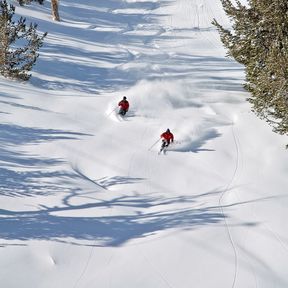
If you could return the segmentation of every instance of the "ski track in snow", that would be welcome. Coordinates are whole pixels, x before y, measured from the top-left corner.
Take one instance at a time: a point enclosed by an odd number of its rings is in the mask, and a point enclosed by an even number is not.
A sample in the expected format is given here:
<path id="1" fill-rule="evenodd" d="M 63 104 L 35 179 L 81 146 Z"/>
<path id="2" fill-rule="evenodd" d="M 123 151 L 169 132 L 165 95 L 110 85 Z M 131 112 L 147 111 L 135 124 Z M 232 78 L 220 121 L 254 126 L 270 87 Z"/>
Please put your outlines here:
<path id="1" fill-rule="evenodd" d="M 66 159 L 55 173 L 66 169 L 70 172 L 54 178 L 63 185 L 55 186 L 61 194 L 57 200 L 45 203 L 36 193 L 46 186 L 37 188 L 26 186 L 27 193 L 37 200 L 23 202 L 26 210 L 20 214 L 23 209 L 20 199 L 14 196 L 15 206 L 5 203 L 1 216 L 5 244 L 13 240 L 34 247 L 30 240 L 50 243 L 46 253 L 54 271 L 31 257 L 30 271 L 39 264 L 41 279 L 54 279 L 53 287 L 58 288 L 57 284 L 78 288 L 87 288 L 92 283 L 105 287 L 140 287 L 137 277 L 150 277 L 141 288 L 160 287 L 177 288 L 191 287 L 191 279 L 202 279 L 198 286 L 218 285 L 208 278 L 219 280 L 219 285 L 236 288 L 248 284 L 257 288 L 270 284 L 286 287 L 277 270 L 248 245 L 249 232 L 242 221 L 237 228 L 237 211 L 231 211 L 229 207 L 250 201 L 237 193 L 236 183 L 243 184 L 242 175 L 247 155 L 243 151 L 241 134 L 229 113 L 219 112 L 227 103 L 228 110 L 236 104 L 235 93 L 243 93 L 239 87 L 239 67 L 215 52 L 223 53 L 215 28 L 210 24 L 213 17 L 224 23 L 224 17 L 217 9 L 220 3 L 206 0 L 150 1 L 143 0 L 109 1 L 96 3 L 89 1 L 81 3 L 61 1 L 63 12 L 63 22 L 51 23 L 45 19 L 51 29 L 39 68 L 32 81 L 40 94 L 43 90 L 55 102 L 58 110 L 44 102 L 35 105 L 20 99 L 7 100 L 9 93 L 4 92 L 5 101 L 0 101 L 4 106 L 13 109 L 13 113 L 2 111 L 0 115 L 19 123 L 13 117 L 14 111 L 27 110 L 42 116 L 54 113 L 55 123 L 48 117 L 47 124 L 67 126 L 67 130 L 78 129 L 85 131 L 80 145 L 63 137 L 59 143 L 51 144 L 48 151 L 57 159 Z M 216 279 L 202 262 L 201 245 L 195 259 L 189 259 L 190 249 L 185 253 L 182 266 L 191 266 L 192 273 L 182 280 L 177 261 L 167 252 L 163 263 L 159 256 L 164 248 L 177 254 L 173 249 L 183 239 L 176 233 L 187 233 L 191 246 L 201 239 L 201 233 L 214 237 L 213 232 L 206 234 L 208 229 L 216 227 L 223 236 L 224 242 L 219 243 L 226 253 L 206 256 L 216 263 L 223 263 L 223 267 L 215 267 Z M 75 233 L 68 234 L 66 228 L 57 235 L 50 232 L 53 225 L 70 224 L 74 216 L 87 225 L 111 225 L 111 230 L 95 232 L 88 229 L 78 240 Z M 256 200 L 244 219 L 260 219 L 263 231 L 273 239 L 273 248 L 280 245 L 280 250 L 287 254 L 288 244 L 278 232 L 260 217 Z M 61 253 L 53 255 L 49 246 L 63 238 L 75 237 L 74 242 L 67 240 L 65 255 L 71 262 L 77 260 L 78 269 L 61 267 L 57 258 Z M 18 239 L 13 239 L 10 229 L 19 228 L 32 211 L 25 212 L 29 205 L 35 210 L 35 220 L 42 213 L 43 232 L 35 233 L 39 226 L 29 219 L 30 228 L 23 225 L 24 236 L 18 233 Z M 167 155 L 157 155 L 161 142 L 155 141 L 166 127 L 171 127 L 176 138 L 175 144 L 170 146 Z M 117 114 L 117 102 L 126 94 L 133 105 L 125 118 Z M 197 173 L 203 172 L 203 167 L 211 169 L 206 174 L 215 178 L 215 187 L 205 186 L 200 176 L 198 185 Z M 217 141 L 231 140 L 232 146 L 227 146 L 227 154 L 217 151 Z M 16 164 L 24 170 L 24 165 L 5 155 L 12 152 L 3 146 L 4 163 L 11 161 L 11 166 Z M 229 158 L 222 167 L 219 163 L 208 162 L 219 158 L 208 155 L 220 153 Z M 71 97 L 71 90 L 76 102 L 70 111 L 64 97 Z M 11 260 L 6 248 L 3 254 L 11 262 L 17 262 L 20 256 L 13 252 Z M 68 67 L 64 78 L 56 68 L 64 64 Z M 241 274 L 246 269 L 254 282 L 246 281 Z M 35 284 L 36 280 L 32 278 L 23 282 L 25 288 Z M 194 178 L 194 187 L 187 187 L 180 182 L 186 177 L 189 186 Z M 30 138 L 35 149 L 33 156 L 43 152 Z M 183 177 L 172 174 L 169 165 L 175 165 L 175 174 L 183 172 Z M 108 250 L 103 258 L 95 250 L 100 248 Z M 91 102 L 78 99 L 77 90 L 84 97 L 89 97 Z M 6 186 L 13 174 L 1 177 Z M 37 7 L 36 18 L 47 9 Z M 6 140 L 12 130 L 6 129 L 2 139 Z M 33 178 L 32 174 L 26 178 L 16 171 L 20 180 Z M 22 13 L 29 15 L 28 8 L 19 7 Z M 20 130 L 22 137 L 29 137 L 29 132 Z M 47 63 L 55 58 L 54 70 Z M 122 271 L 125 265 L 130 265 L 128 274 Z M 63 270 L 63 279 L 53 276 Z M 223 174 L 220 169 L 228 167 L 232 170 Z M 38 126 L 38 122 L 28 122 L 27 126 Z M 200 195 L 216 194 L 203 200 Z M 263 270 L 270 282 L 264 283 Z M 82 244 L 84 250 L 73 255 Z M 111 197 L 111 203 L 98 205 L 105 201 Z M 93 264 L 101 262 L 101 270 Z M 216 223 L 224 223 L 224 228 L 218 227 Z M 25 164 L 25 154 L 19 154 Z M 174 266 L 174 273 L 170 273 L 172 262 Z M 180 187 L 173 186 L 173 178 Z M 85 196 L 90 201 L 83 205 Z M 78 103 L 82 113 L 77 114 Z M 30 118 L 24 113 L 23 121 Z M 44 142 L 46 137 L 40 138 L 38 142 Z M 73 17 L 72 10 L 79 11 Z M 37 168 L 35 164 L 26 169 Z M 6 188 L 11 192 L 15 186 Z M 15 220 L 22 221 L 18 227 Z M 225 273 L 228 266 L 231 274 Z M 10 171 L 9 164 L 4 172 Z M 176 251 L 183 256 L 183 250 Z M 69 35 L 70 28 L 75 34 Z M 99 209 L 104 209 L 104 217 Z M 185 159 L 188 163 L 179 163 Z M 133 274 L 140 267 L 141 271 Z"/>
<path id="2" fill-rule="evenodd" d="M 239 165 L 239 157 L 240 157 L 239 153 L 239 149 L 235 134 L 234 128 L 234 124 L 235 123 L 231 122 L 231 129 L 234 141 L 236 153 L 235 163 L 235 167 L 232 176 L 227 185 L 224 189 L 219 199 L 219 206 L 222 212 L 222 213 L 224 220 L 226 229 L 233 251 L 235 259 L 234 264 L 234 272 L 233 279 L 231 287 L 234 288 L 236 284 L 238 271 L 238 251 L 237 251 L 235 242 L 233 239 L 229 224 L 227 218 L 226 220 L 226 216 L 222 202 L 223 202 L 223 199 L 228 192 L 230 188 L 231 188 L 233 183 L 236 179 Z"/>

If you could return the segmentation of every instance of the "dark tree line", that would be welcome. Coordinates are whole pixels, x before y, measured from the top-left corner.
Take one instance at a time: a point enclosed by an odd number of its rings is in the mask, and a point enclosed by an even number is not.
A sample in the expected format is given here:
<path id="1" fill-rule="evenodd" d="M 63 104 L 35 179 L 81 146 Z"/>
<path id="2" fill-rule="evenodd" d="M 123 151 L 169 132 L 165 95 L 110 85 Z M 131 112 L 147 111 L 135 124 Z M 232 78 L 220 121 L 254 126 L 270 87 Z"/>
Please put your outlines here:
<path id="1" fill-rule="evenodd" d="M 232 29 L 225 28 L 214 19 L 213 23 L 217 28 L 220 34 L 221 40 L 228 51 L 228 56 L 232 56 L 236 61 L 244 65 L 246 78 L 245 88 L 250 94 L 248 100 L 252 105 L 252 109 L 260 118 L 264 119 L 272 126 L 274 131 L 281 134 L 288 134 L 288 0 L 248 0 L 248 6 L 243 5 L 239 0 L 235 0 L 235 5 L 229 0 L 220 0 L 225 11 L 232 23 Z"/>

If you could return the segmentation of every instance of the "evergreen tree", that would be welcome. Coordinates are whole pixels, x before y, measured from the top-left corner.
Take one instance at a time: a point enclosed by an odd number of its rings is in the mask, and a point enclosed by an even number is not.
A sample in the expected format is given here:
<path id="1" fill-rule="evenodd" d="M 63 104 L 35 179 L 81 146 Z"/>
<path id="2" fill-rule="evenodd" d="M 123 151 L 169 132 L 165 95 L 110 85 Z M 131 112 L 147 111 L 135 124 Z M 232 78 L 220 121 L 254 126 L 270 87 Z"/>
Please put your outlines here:
<path id="1" fill-rule="evenodd" d="M 15 23 L 12 18 L 13 18 L 15 11 L 15 7 L 12 5 L 8 5 L 6 0 L 1 0 L 0 3 L 0 73 L 4 76 L 24 80 L 28 80 L 31 75 L 29 74 L 39 55 L 36 51 L 42 46 L 44 37 L 48 34 L 44 33 L 41 37 L 37 33 L 37 24 L 30 24 L 27 28 L 26 19 L 22 17 Z"/>
<path id="2" fill-rule="evenodd" d="M 212 23 L 216 26 L 219 32 L 221 40 L 228 51 L 227 55 L 232 57 L 238 62 L 245 66 L 246 82 L 244 86 L 250 93 L 248 100 L 252 105 L 252 110 L 260 117 L 264 119 L 272 126 L 274 131 L 281 134 L 288 134 L 288 38 L 288 1 L 278 0 L 248 0 L 248 6 L 243 5 L 239 0 L 235 0 L 235 5 L 229 0 L 220 0 L 225 12 L 232 22 L 232 30 L 226 29 L 222 26 L 214 19 Z"/>

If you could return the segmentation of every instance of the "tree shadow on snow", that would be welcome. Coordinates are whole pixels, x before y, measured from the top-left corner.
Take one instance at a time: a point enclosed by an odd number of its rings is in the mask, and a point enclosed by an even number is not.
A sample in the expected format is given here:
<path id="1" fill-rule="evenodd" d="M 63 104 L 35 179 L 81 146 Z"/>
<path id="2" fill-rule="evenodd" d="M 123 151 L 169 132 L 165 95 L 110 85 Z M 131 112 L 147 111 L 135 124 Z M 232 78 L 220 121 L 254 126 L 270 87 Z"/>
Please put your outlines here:
<path id="1" fill-rule="evenodd" d="M 206 225 L 212 225 L 221 224 L 227 215 L 221 213 L 218 206 L 205 207 L 199 208 L 199 203 L 203 197 L 211 196 L 211 192 L 202 195 L 187 197 L 188 196 L 171 197 L 153 196 L 149 195 L 143 196 L 138 195 L 128 196 L 115 196 L 113 199 L 97 201 L 98 202 L 79 205 L 69 205 L 67 201 L 63 201 L 63 207 L 44 207 L 39 211 L 11 211 L 3 209 L 0 210 L 0 238 L 7 240 L 52 240 L 65 241 L 65 238 L 73 238 L 76 245 L 78 240 L 86 240 L 93 241 L 92 245 L 99 246 L 119 246 L 132 239 L 145 239 L 150 236 L 155 235 L 162 231 L 173 229 L 187 230 L 200 228 Z M 102 216 L 86 217 L 78 216 L 81 210 L 87 209 L 104 210 L 102 208 L 111 209 L 113 215 L 109 216 Z M 65 216 L 67 213 L 78 210 L 77 217 Z M 183 208 L 175 209 L 175 205 L 180 203 L 182 207 L 183 202 L 190 208 Z M 129 208 L 129 213 L 123 214 L 123 208 Z M 239 205 L 247 203 L 234 203 L 227 207 Z M 223 193 L 221 191 L 213 191 L 213 194 Z M 118 207 L 122 212 L 117 215 Z M 251 225 L 251 223 L 243 223 L 243 225 Z M 77 190 L 70 193 L 77 194 Z"/>
<path id="2" fill-rule="evenodd" d="M 65 88 L 90 92 L 98 92 L 96 90 L 111 89 L 111 82 L 113 87 L 129 85 L 135 82 L 136 79 L 127 77 L 125 71 L 118 70 L 117 66 L 133 60 L 134 56 L 129 50 L 120 47 L 122 44 L 129 43 L 142 46 L 145 36 L 129 35 L 124 35 L 136 26 L 155 22 L 158 16 L 150 12 L 162 5 L 167 5 L 168 1 L 134 3 L 129 3 L 122 1 L 94 1 L 82 4 L 77 1 L 61 1 L 59 10 L 61 15 L 62 21 L 59 23 L 37 18 L 37 22 L 43 30 L 53 31 L 54 35 L 47 35 L 45 42 L 34 70 L 39 73 L 41 77 L 34 75 L 31 79 L 31 83 L 42 88 L 54 89 Z M 49 5 L 44 3 L 44 6 L 34 6 L 35 9 L 46 10 L 48 15 L 50 9 Z M 126 13 L 124 9 L 134 9 L 136 13 Z M 145 13 L 136 12 L 138 8 L 145 11 Z M 95 49 L 95 46 L 101 47 L 99 52 L 99 48 Z"/>
<path id="3" fill-rule="evenodd" d="M 23 127 L 18 125 L 0 124 L 0 159 L 1 163 L 0 174 L 0 194 L 4 196 L 16 197 L 23 196 L 45 195 L 58 192 L 64 189 L 61 179 L 68 177 L 75 177 L 74 173 L 57 171 L 56 166 L 63 163 L 63 159 L 48 157 L 42 157 L 25 152 L 25 145 L 36 145 L 45 142 L 60 140 L 77 140 L 84 136 L 89 136 L 86 134 L 61 130 Z M 54 172 L 51 167 L 55 166 Z"/>
<path id="4" fill-rule="evenodd" d="M 215 76 L 223 71 L 228 71 L 232 74 L 242 69 L 241 65 L 235 66 L 235 62 L 223 57 L 191 55 L 182 53 L 172 54 L 157 48 L 157 41 L 175 41 L 189 37 L 176 34 L 180 28 L 170 32 L 169 27 L 161 27 L 160 18 L 168 15 L 160 15 L 154 12 L 159 6 L 171 5 L 170 1 L 144 2 L 108 1 L 86 1 L 82 4 L 75 0 L 60 1 L 60 12 L 62 20 L 60 23 L 37 18 L 38 25 L 45 31 L 53 31 L 53 35 L 48 34 L 34 70 L 36 74 L 30 79 L 33 85 L 46 89 L 68 89 L 96 94 L 104 90 L 109 92 L 126 88 L 133 85 L 140 80 L 146 79 L 151 80 L 168 79 L 198 78 L 199 86 L 214 89 L 233 91 L 243 89 L 240 83 L 235 83 L 239 78 Z M 47 2 L 44 6 L 34 5 L 35 9 L 46 10 L 49 16 L 51 8 Z M 197 33 L 194 27 L 190 29 L 184 28 L 185 32 Z"/>

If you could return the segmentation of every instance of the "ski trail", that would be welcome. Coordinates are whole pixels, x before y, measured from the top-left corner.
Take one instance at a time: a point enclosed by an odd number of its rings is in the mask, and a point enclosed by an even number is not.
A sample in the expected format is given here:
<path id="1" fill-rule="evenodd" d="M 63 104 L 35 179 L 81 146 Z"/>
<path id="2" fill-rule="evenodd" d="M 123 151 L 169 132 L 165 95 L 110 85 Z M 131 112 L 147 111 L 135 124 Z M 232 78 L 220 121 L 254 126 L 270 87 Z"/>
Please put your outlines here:
<path id="1" fill-rule="evenodd" d="M 255 280 L 255 287 L 258 288 L 258 279 L 257 275 L 255 271 L 255 266 L 253 262 L 251 260 L 247 255 L 248 254 L 244 253 L 244 257 L 248 260 L 246 261 L 250 264 L 248 264 L 250 267 L 250 272 L 253 276 L 254 282 Z M 239 138 L 236 134 L 233 128 L 234 133 L 233 134 L 234 141 L 236 146 L 238 147 L 237 150 L 238 155 L 243 155 L 241 152 L 241 147 L 240 143 Z M 236 194 L 235 194 L 238 199 L 239 203 L 240 202 L 242 201 L 240 197 L 238 195 L 236 191 Z M 240 158 L 239 156 L 238 166 L 238 170 L 239 170 Z M 243 170 L 243 163 L 242 156 L 241 158 L 242 168 Z M 236 253 L 236 247 L 234 246 Z M 241 252 L 241 247 L 240 250 Z M 234 122 L 233 123 L 234 125 Z M 238 259 L 238 256 L 237 257 Z"/>
<path id="2" fill-rule="evenodd" d="M 97 241 L 96 240 L 92 242 L 90 250 L 87 257 L 86 261 L 78 278 L 75 282 L 72 288 L 76 288 L 80 285 L 79 284 L 84 277 L 87 271 L 93 257 Z M 102 185 L 91 179 L 81 171 L 77 165 L 72 165 L 71 163 L 71 167 L 75 173 L 81 177 L 83 179 L 94 184 L 107 192 L 110 189 L 108 189 Z M 110 266 L 112 261 L 115 256 L 116 251 L 112 252 L 112 253 L 107 261 L 106 266 L 108 267 Z M 110 287 L 110 281 L 111 277 L 109 277 L 108 282 L 109 280 L 108 287 Z M 108 215 L 109 216 L 111 216 L 111 210 L 110 208 Z"/>
<path id="3" fill-rule="evenodd" d="M 166 277 L 159 271 L 160 270 L 156 268 L 148 257 L 141 251 L 139 252 L 143 255 L 142 256 L 148 264 L 152 269 L 160 278 L 163 282 L 164 283 L 165 283 L 167 287 L 172 288 L 174 288 L 168 281 Z"/>
<path id="4" fill-rule="evenodd" d="M 147 256 L 143 252 L 140 245 L 139 244 L 135 244 L 132 246 L 137 247 L 137 252 L 142 255 L 143 259 L 148 263 L 148 265 L 161 280 L 168 288 L 174 288 L 169 282 L 165 276 L 159 271 Z M 147 190 L 144 194 L 150 194 L 152 193 L 151 180 L 151 159 L 151 155 L 150 153 L 146 153 L 145 163 L 143 163 L 146 168 L 145 169 L 146 173 L 146 177 L 148 180 L 147 185 L 146 183 Z M 131 176 L 132 168 L 132 161 L 134 160 L 135 152 L 130 159 L 129 167 L 128 176 Z M 143 142 L 142 141 L 145 136 L 149 131 L 149 126 L 147 125 L 142 134 L 140 138 L 140 142 Z M 156 145 L 158 141 L 154 144 Z"/>
<path id="5" fill-rule="evenodd" d="M 73 288 L 79 287 L 78 286 L 79 284 L 82 279 L 83 279 L 84 275 L 85 275 L 90 263 L 93 256 L 94 250 L 94 248 L 96 244 L 96 239 L 95 242 L 94 240 L 90 249 L 89 254 L 81 272 L 78 278 L 75 282 Z M 98 187 L 102 188 L 102 189 L 106 190 L 108 189 L 104 187 L 88 177 L 89 176 L 84 175 L 76 165 L 72 165 L 71 163 L 71 167 L 75 173 L 81 177 L 83 179 L 94 184 Z"/>
<path id="6" fill-rule="evenodd" d="M 282 241 L 279 235 L 269 227 L 270 226 L 265 223 L 262 223 L 263 227 L 273 238 L 277 240 L 277 241 L 280 245 L 285 251 L 286 253 L 288 252 L 288 248 L 286 244 Z M 245 252 L 244 256 L 247 260 L 250 265 L 252 272 L 251 272 L 255 281 L 255 286 L 256 288 L 259 286 L 258 283 L 258 277 L 256 273 L 255 272 L 255 265 L 253 261 L 248 257 L 247 258 L 247 254 Z M 239 153 L 239 155 L 242 155 L 242 153 L 240 153 L 240 142 L 238 137 L 234 132 L 235 139 L 238 147 Z M 254 218 L 258 218 L 257 215 L 255 207 L 253 210 L 251 207 L 251 214 Z M 242 201 L 236 191 L 235 195 L 238 199 L 240 203 Z M 270 273 L 271 272 L 269 268 L 266 273 Z M 239 159 L 240 161 L 240 156 Z M 273 275 L 275 274 L 274 272 Z"/>
<path id="7" fill-rule="evenodd" d="M 107 188 L 93 180 L 86 175 L 80 170 L 78 166 L 74 164 L 70 164 L 71 167 L 74 172 L 83 179 L 94 184 L 100 188 L 105 190 L 109 190 Z"/>
<path id="8" fill-rule="evenodd" d="M 96 241 L 94 241 L 90 250 L 89 253 L 88 257 L 83 269 L 82 270 L 81 274 L 80 274 L 73 287 L 74 288 L 76 288 L 80 282 L 83 278 L 88 268 L 94 252 L 94 247 L 96 243 Z"/>
<path id="9" fill-rule="evenodd" d="M 287 254 L 288 252 L 288 247 L 287 243 L 284 242 L 281 238 L 278 233 L 277 233 L 273 230 L 272 230 L 268 224 L 264 223 L 264 227 L 266 230 L 267 231 L 276 239 L 285 251 Z M 255 215 L 257 215 L 256 213 Z"/>
<path id="10" fill-rule="evenodd" d="M 246 254 L 244 254 L 244 256 L 247 260 L 249 264 L 250 268 L 250 272 L 253 276 L 253 278 L 255 282 L 255 287 L 258 288 L 258 280 L 257 273 L 255 271 L 255 266 L 254 264 L 249 257 L 248 258 Z M 238 149 L 239 153 L 237 154 L 242 155 L 244 155 L 241 152 L 241 147 L 239 139 L 239 138 L 234 132 L 234 136 L 235 144 L 237 144 Z M 238 198 L 239 202 L 241 202 L 241 198 L 238 195 L 236 191 L 236 197 Z M 243 161 L 241 161 L 242 165 L 242 169 L 243 167 Z M 241 158 L 242 160 L 242 157 Z M 240 161 L 239 162 L 240 164 Z M 247 236 L 247 233 L 246 234 Z M 241 249 L 240 250 L 241 252 Z"/>
<path id="11" fill-rule="evenodd" d="M 230 229 L 229 224 L 227 220 L 222 202 L 223 199 L 225 195 L 228 191 L 232 185 L 233 182 L 235 181 L 238 170 L 239 164 L 239 149 L 234 130 L 234 123 L 229 119 L 231 122 L 231 128 L 236 150 L 236 156 L 235 167 L 231 178 L 227 185 L 223 191 L 219 199 L 218 204 L 220 208 L 224 220 L 225 226 L 228 236 L 230 242 L 233 250 L 234 256 L 234 272 L 232 286 L 230 287 L 234 288 L 235 287 L 238 271 L 238 253 Z"/>
<path id="12" fill-rule="evenodd" d="M 280 235 L 276 232 L 266 223 L 262 223 L 263 227 L 263 229 L 267 231 L 276 241 L 284 251 L 284 253 L 288 253 L 288 246 L 286 242 L 282 240 Z M 252 273 L 255 280 L 255 282 L 256 288 L 259 286 L 258 283 L 259 282 L 258 280 L 257 273 L 256 275 L 254 265 L 251 259 L 247 257 L 246 253 L 245 256 L 245 257 L 250 264 L 250 266 L 253 272 L 250 273 Z M 256 219 L 259 218 L 260 218 L 257 213 L 257 208 L 255 207 L 251 207 L 250 212 L 252 217 Z M 235 133 L 234 132 L 236 142 L 239 149 L 238 149 L 240 152 L 240 147 L 241 147 L 239 139 Z M 237 193 L 235 194 L 239 201 L 240 202 L 242 202 L 241 198 Z M 239 156 L 243 154 L 239 152 Z"/>

